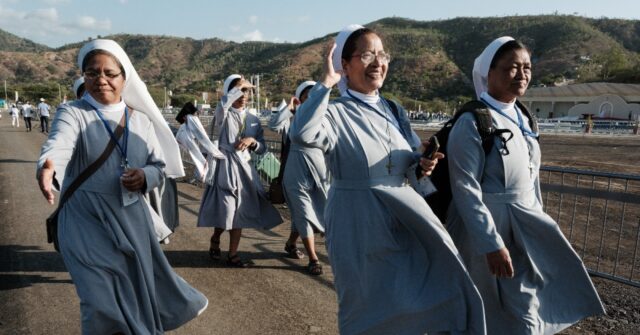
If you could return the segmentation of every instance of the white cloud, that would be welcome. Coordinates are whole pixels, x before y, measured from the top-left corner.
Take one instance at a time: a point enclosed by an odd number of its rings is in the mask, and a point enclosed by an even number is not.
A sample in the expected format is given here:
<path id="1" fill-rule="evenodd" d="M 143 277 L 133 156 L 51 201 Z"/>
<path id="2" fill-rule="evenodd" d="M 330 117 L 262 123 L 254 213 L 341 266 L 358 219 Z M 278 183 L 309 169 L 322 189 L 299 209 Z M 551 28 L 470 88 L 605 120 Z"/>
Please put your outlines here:
<path id="1" fill-rule="evenodd" d="M 239 32 L 241 28 L 241 26 L 237 25 L 233 25 L 228 28 L 233 32 Z"/>
<path id="2" fill-rule="evenodd" d="M 261 32 L 259 30 L 255 30 L 251 32 L 249 32 L 247 33 L 242 36 L 244 40 L 249 41 L 261 41 L 263 40 L 263 36 Z"/>
<path id="3" fill-rule="evenodd" d="M 300 16 L 296 18 L 297 22 L 304 23 L 309 22 L 311 19 L 311 17 L 307 15 L 303 15 L 305 16 Z"/>
<path id="4" fill-rule="evenodd" d="M 23 20 L 27 13 L 18 11 L 9 8 L 5 8 L 1 6 L 0 7 L 0 22 L 5 21 L 10 22 L 13 20 Z"/>
<path id="5" fill-rule="evenodd" d="M 111 22 L 109 19 L 101 20 L 97 20 L 96 18 L 89 16 L 80 16 L 76 22 L 76 26 L 80 28 L 94 30 L 98 31 L 111 30 Z"/>
<path id="6" fill-rule="evenodd" d="M 0 5 L 0 28 L 22 37 L 42 43 L 47 43 L 53 39 L 59 38 L 61 35 L 70 36 L 77 34 L 84 34 L 88 31 L 93 31 L 101 33 L 105 33 L 111 30 L 112 25 L 110 20 L 105 18 L 100 20 L 90 16 L 83 16 L 71 21 L 64 21 L 60 16 L 57 8 L 41 8 L 30 11 L 20 11 Z"/>
<path id="7" fill-rule="evenodd" d="M 69 0 L 43 0 L 41 1 L 49 5 L 66 4 L 71 3 L 71 1 Z"/>
<path id="8" fill-rule="evenodd" d="M 48 21 L 51 23 L 56 22 L 58 19 L 58 14 L 56 9 L 54 8 L 49 8 L 45 9 L 37 9 L 29 13 L 28 14 L 26 18 L 29 19 L 33 18 L 34 19 L 39 20 Z"/>
<path id="9" fill-rule="evenodd" d="M 258 16 L 255 15 L 251 15 L 248 20 L 250 24 L 255 25 L 258 21 Z"/>

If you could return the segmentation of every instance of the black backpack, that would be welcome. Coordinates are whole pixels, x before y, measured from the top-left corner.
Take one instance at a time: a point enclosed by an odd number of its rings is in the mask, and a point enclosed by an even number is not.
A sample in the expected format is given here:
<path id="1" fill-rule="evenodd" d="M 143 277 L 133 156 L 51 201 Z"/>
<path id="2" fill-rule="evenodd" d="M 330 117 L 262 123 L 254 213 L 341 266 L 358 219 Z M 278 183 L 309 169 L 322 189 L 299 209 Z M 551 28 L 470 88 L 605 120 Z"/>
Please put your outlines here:
<path id="1" fill-rule="evenodd" d="M 474 100 L 463 105 L 454 115 L 435 135 L 438 139 L 440 146 L 440 151 L 446 154 L 448 139 L 450 133 L 454 125 L 460 116 L 468 112 L 472 113 L 475 117 L 477 125 L 477 129 L 481 137 L 485 156 L 488 155 L 494 146 L 494 139 L 497 138 L 501 140 L 502 144 L 500 151 L 503 156 L 509 154 L 506 144 L 513 136 L 512 132 L 507 129 L 498 129 L 494 128 L 490 110 L 487 107 L 482 101 Z M 439 160 L 430 177 L 432 182 L 438 191 L 429 195 L 425 199 L 433 211 L 443 224 L 446 223 L 447 212 L 452 199 L 452 196 L 447 156 Z M 523 105 L 519 101 L 515 101 L 517 105 L 528 118 L 530 127 L 534 132 L 538 131 L 537 123 L 535 119 Z M 506 138 L 501 135 L 506 133 L 510 134 Z"/>

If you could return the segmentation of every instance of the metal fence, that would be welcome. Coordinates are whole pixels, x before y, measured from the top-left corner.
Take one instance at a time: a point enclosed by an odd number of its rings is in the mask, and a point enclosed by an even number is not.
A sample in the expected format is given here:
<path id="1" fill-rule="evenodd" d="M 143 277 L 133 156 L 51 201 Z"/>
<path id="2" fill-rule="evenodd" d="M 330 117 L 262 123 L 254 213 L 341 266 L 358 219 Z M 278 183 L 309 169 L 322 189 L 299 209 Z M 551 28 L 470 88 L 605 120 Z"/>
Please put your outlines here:
<path id="1" fill-rule="evenodd" d="M 582 259 L 591 274 L 635 286 L 640 288 L 640 262 L 639 258 L 640 230 L 640 176 L 609 173 L 603 173 L 553 167 L 543 167 L 541 171 L 541 183 L 545 211 L 556 220 L 564 233 Z"/>
<path id="2" fill-rule="evenodd" d="M 545 166 L 541 168 L 540 177 L 545 211 L 558 223 L 563 232 L 583 261 L 591 274 L 640 288 L 640 176 L 575 170 L 571 169 Z M 268 155 L 254 155 L 252 161 L 259 173 L 263 183 L 266 187 L 276 175 L 279 168 L 279 161 L 273 158 L 280 157 L 281 141 L 266 140 Z M 182 152 L 188 178 L 193 175 L 193 165 L 188 154 Z M 201 118 L 206 127 L 211 118 Z"/>

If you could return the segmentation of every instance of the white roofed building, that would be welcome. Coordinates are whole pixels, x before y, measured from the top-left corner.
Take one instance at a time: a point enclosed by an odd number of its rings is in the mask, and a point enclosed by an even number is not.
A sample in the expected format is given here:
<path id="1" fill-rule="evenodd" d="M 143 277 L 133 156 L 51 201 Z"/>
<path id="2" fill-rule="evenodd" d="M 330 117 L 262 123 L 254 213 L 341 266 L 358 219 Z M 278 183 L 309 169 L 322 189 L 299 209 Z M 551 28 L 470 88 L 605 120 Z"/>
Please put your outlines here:
<path id="1" fill-rule="evenodd" d="M 580 118 L 585 114 L 590 114 L 596 117 L 631 120 L 637 120 L 640 116 L 640 84 L 604 83 L 586 83 L 554 87 L 533 87 L 528 89 L 526 94 L 520 100 L 539 118 L 560 118 L 564 117 L 575 118 Z"/>

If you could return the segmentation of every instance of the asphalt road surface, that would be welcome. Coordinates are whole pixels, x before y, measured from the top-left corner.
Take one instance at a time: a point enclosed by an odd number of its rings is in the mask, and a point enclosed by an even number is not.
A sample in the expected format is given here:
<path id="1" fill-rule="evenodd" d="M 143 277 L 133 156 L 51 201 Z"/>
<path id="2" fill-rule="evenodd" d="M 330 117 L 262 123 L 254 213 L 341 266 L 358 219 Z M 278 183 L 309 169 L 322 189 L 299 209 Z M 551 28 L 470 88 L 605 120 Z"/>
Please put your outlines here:
<path id="1" fill-rule="evenodd" d="M 240 249 L 242 257 L 252 259 L 255 265 L 248 269 L 232 269 L 208 259 L 208 241 L 212 229 L 195 228 L 202 189 L 187 183 L 178 183 L 181 226 L 171 238 L 171 244 L 163 246 L 166 255 L 178 274 L 206 295 L 210 302 L 208 309 L 200 316 L 171 334 L 337 334 L 337 308 L 331 270 L 328 264 L 323 240 L 319 237 L 317 244 L 320 258 L 326 273 L 319 277 L 311 277 L 305 272 L 308 259 L 294 260 L 284 257 L 283 247 L 289 232 L 288 209 L 278 208 L 287 221 L 272 231 L 245 230 Z M 12 128 L 5 112 L 0 121 L 0 334 L 80 334 L 79 299 L 61 258 L 46 241 L 44 220 L 55 208 L 47 204 L 39 191 L 35 177 L 35 163 L 45 135 L 39 132 L 39 123 L 34 123 L 33 132 L 26 132 L 22 121 L 20 129 Z M 610 315 L 588 318 L 567 330 L 562 334 L 635 334 L 640 326 L 640 289 L 595 278 L 595 283 Z M 542 141 L 546 159 L 566 161 L 568 152 L 581 159 L 592 150 L 575 151 L 584 142 L 585 138 L 546 137 L 549 143 Z M 618 147 L 629 147 L 625 155 L 617 154 L 607 161 L 630 160 L 618 162 L 633 169 L 618 172 L 634 173 L 637 168 L 638 139 L 619 139 L 597 140 L 601 153 L 615 152 Z M 222 237 L 223 251 L 228 244 L 228 234 Z"/>
<path id="2" fill-rule="evenodd" d="M 297 260 L 286 258 L 283 248 L 289 233 L 289 220 L 272 231 L 245 230 L 240 247 L 240 256 L 254 260 L 254 267 L 247 269 L 232 269 L 210 260 L 207 251 L 212 228 L 195 228 L 202 189 L 186 183 L 178 183 L 181 227 L 171 236 L 169 245 L 163 246 L 166 256 L 178 274 L 208 297 L 210 306 L 204 313 L 181 328 L 168 334 L 337 334 L 337 306 L 331 271 L 327 259 L 323 239 L 318 239 L 319 258 L 324 265 L 325 274 L 316 278 L 308 275 L 306 269 L 308 258 Z M 10 118 L 4 112 L 0 124 L 0 334 L 80 334 L 79 300 L 61 257 L 46 240 L 45 219 L 53 210 L 39 191 L 35 177 L 35 168 L 41 145 L 46 137 L 39 130 L 39 123 L 34 123 L 33 131 L 27 133 L 21 121 L 22 128 L 11 128 Z M 228 245 L 228 234 L 223 234 L 221 245 L 224 251 Z M 287 216 L 287 209 L 280 209 Z"/>

